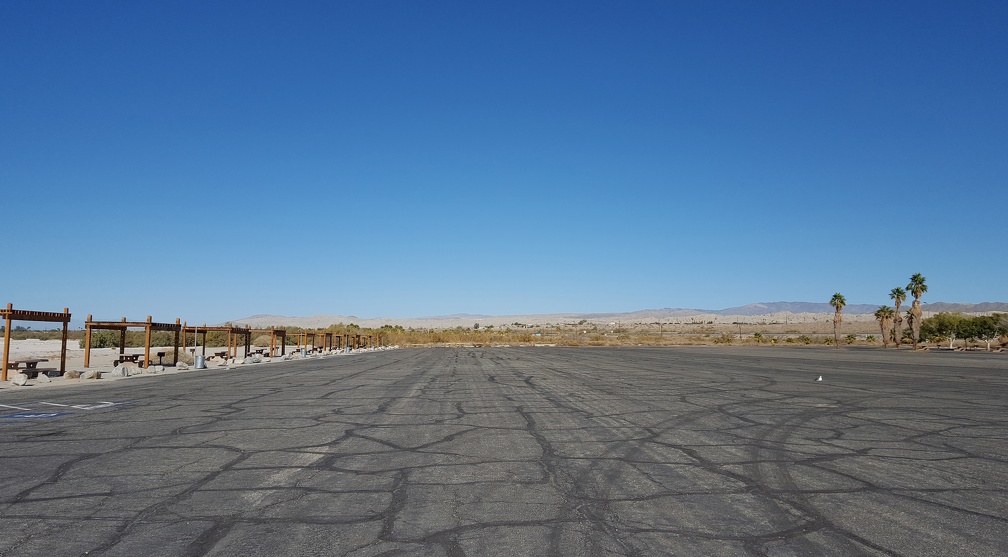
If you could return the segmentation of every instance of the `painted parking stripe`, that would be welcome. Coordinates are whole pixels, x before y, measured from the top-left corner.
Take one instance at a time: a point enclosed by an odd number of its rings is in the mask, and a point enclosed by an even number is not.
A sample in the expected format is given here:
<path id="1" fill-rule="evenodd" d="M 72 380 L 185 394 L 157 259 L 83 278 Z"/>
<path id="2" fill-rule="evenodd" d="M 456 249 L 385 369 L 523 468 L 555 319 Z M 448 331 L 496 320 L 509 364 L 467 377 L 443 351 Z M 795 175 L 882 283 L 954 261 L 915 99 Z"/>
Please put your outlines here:
<path id="1" fill-rule="evenodd" d="M 0 404 L 0 409 L 9 409 L 19 411 L 13 414 L 0 415 L 1 419 L 28 419 L 51 418 L 69 415 L 73 415 L 73 410 L 79 410 L 88 411 L 106 409 L 130 404 L 130 402 L 118 403 L 106 401 L 98 401 L 90 403 L 74 404 L 67 404 L 41 401 L 35 404 L 43 406 L 56 407 L 60 409 L 67 409 L 64 411 L 45 411 L 40 409 L 36 409 L 4 404 Z"/>
<path id="2" fill-rule="evenodd" d="M 112 407 L 116 403 L 104 401 L 99 401 L 99 402 L 87 404 L 73 404 L 75 405 L 47 402 L 39 402 L 38 404 L 50 406 L 79 409 L 82 410 L 93 410 Z M 30 410 L 25 408 L 17 408 L 21 410 Z"/>
<path id="3" fill-rule="evenodd" d="M 116 404 L 112 402 L 98 402 L 97 404 L 89 405 L 72 405 L 72 407 L 76 409 L 87 410 L 93 410 L 112 407 Z"/>

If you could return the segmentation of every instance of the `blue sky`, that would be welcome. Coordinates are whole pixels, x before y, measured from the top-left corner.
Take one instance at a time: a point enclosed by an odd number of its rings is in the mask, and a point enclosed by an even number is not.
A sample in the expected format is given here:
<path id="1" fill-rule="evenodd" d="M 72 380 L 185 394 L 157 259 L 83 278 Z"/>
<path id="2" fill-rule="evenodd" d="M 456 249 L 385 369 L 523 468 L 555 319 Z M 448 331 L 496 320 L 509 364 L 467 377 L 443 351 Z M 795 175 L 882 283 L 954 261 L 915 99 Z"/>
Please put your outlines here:
<path id="1" fill-rule="evenodd" d="M 215 322 L 260 313 L 303 315 L 326 313 L 372 317 L 622 311 L 667 307 L 720 308 L 760 301 L 826 301 L 838 290 L 852 303 L 882 303 L 916 271 L 928 277 L 930 301 L 1006 301 L 1005 200 L 1008 172 L 1008 4 L 1001 2 L 152 2 L 7 2 L 0 4 L 0 200 L 4 214 L 2 300 L 24 309 L 70 310 L 78 315 Z"/>

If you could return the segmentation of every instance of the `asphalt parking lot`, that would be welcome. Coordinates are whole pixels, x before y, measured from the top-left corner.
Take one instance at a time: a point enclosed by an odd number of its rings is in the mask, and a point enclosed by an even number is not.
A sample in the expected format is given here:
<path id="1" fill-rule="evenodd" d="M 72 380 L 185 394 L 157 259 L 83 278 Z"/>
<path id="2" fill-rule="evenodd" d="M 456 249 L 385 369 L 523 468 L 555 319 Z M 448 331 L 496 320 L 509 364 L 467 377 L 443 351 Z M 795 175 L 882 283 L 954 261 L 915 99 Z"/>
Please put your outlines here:
<path id="1" fill-rule="evenodd" d="M 3 520 L 0 555 L 226 556 L 329 555 L 377 556 L 614 555 L 1008 555 L 1008 355 L 815 348 L 534 348 L 408 349 L 83 384 L 58 388 L 7 390 L 0 393 L 0 502 Z"/>

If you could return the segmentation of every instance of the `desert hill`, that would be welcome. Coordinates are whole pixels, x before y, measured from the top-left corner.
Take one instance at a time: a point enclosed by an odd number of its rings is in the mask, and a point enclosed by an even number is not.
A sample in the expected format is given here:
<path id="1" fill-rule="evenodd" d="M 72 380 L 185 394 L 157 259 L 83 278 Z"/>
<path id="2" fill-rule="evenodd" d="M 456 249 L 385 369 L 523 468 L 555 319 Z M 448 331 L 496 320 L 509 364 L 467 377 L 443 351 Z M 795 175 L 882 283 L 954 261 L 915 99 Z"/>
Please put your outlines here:
<path id="1" fill-rule="evenodd" d="M 582 322 L 602 324 L 615 323 L 695 323 L 702 322 L 725 323 L 807 323 L 832 319 L 833 309 L 828 303 L 800 302 L 767 302 L 716 310 L 706 310 L 679 308 L 648 309 L 629 312 L 502 315 L 459 314 L 410 318 L 362 318 L 350 315 L 331 315 L 321 314 L 304 317 L 260 314 L 234 320 L 230 323 L 261 328 L 273 326 L 282 327 L 323 328 L 331 325 L 352 323 L 365 328 L 378 328 L 385 325 L 397 325 L 407 328 L 447 328 L 481 326 L 507 326 L 516 324 L 535 325 L 574 323 Z M 924 304 L 925 317 L 943 311 L 970 313 L 1008 312 L 1008 303 L 994 302 L 971 304 L 937 302 Z M 851 321 L 874 320 L 873 313 L 879 306 L 867 304 L 852 304 L 844 308 L 844 318 Z"/>

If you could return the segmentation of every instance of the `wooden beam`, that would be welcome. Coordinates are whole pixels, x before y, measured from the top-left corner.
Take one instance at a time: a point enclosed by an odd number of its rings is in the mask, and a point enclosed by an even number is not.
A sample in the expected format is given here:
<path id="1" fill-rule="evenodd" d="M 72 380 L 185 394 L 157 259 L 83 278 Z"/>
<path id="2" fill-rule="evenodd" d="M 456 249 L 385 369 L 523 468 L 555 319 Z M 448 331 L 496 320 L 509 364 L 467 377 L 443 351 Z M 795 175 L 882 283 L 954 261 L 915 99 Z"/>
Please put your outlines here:
<path id="1" fill-rule="evenodd" d="M 91 344 L 91 323 L 92 317 L 89 313 L 85 325 L 85 344 L 84 367 L 85 368 L 89 367 L 90 354 Z"/>
<path id="2" fill-rule="evenodd" d="M 64 308 L 64 313 L 67 318 L 63 323 L 62 334 L 61 362 L 60 369 L 61 374 L 66 373 L 66 359 L 68 332 L 68 327 L 70 314 L 68 308 Z"/>
<path id="3" fill-rule="evenodd" d="M 13 311 L 11 303 L 8 303 L 5 315 L 4 349 L 2 375 L 2 381 L 7 382 L 7 373 L 9 362 L 9 353 L 11 329 L 11 315 Z"/>
<path id="4" fill-rule="evenodd" d="M 150 364 L 150 353 L 151 337 L 152 329 L 151 331 L 152 316 L 148 315 L 147 318 L 147 325 L 145 329 L 145 336 L 144 369 L 149 368 Z"/>
<path id="5" fill-rule="evenodd" d="M 176 323 L 174 353 L 174 358 L 173 365 L 177 365 L 179 358 L 179 348 L 181 327 L 180 326 L 180 319 L 176 318 Z"/>
<path id="6" fill-rule="evenodd" d="M 120 343 L 120 354 L 124 354 L 125 350 L 126 329 L 124 325 L 121 330 Z M 127 318 L 123 317 L 122 319 L 122 323 L 125 324 Z"/>

